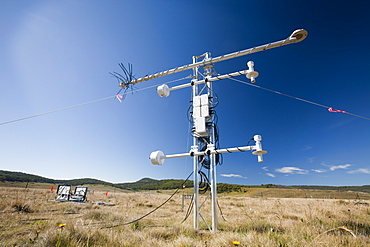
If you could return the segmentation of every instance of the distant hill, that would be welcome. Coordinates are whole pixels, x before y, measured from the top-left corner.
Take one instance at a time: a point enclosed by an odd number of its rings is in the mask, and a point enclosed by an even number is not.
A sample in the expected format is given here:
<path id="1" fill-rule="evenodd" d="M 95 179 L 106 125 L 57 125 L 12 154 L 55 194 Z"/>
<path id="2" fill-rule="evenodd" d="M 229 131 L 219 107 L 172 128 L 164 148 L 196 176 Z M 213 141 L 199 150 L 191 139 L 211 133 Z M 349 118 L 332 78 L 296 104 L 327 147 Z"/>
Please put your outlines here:
<path id="1" fill-rule="evenodd" d="M 26 182 L 41 183 L 62 184 L 66 184 L 74 186 L 80 186 L 88 184 L 93 185 L 103 185 L 115 187 L 121 189 L 134 191 L 145 190 L 167 190 L 176 189 L 183 185 L 184 181 L 182 180 L 171 179 L 163 180 L 157 180 L 149 178 L 143 178 L 138 181 L 129 183 L 111 183 L 96 179 L 89 178 L 85 178 L 66 180 L 57 180 L 20 172 L 15 172 L 0 170 L 0 182 Z M 358 186 L 309 186 L 303 185 L 289 186 L 269 184 L 261 185 L 240 185 L 221 183 L 217 183 L 217 189 L 218 193 L 237 192 L 242 192 L 249 188 L 265 188 L 290 189 L 313 190 L 351 191 L 369 193 L 370 193 L 370 185 Z M 193 181 L 189 180 L 184 183 L 186 188 L 193 188 Z"/>
<path id="2" fill-rule="evenodd" d="M 66 184 L 74 186 L 81 185 L 91 184 L 95 185 L 98 184 L 116 187 L 117 188 L 135 191 L 140 190 L 165 190 L 176 189 L 180 187 L 184 182 L 183 180 L 177 180 L 173 179 L 165 180 L 157 180 L 149 178 L 144 178 L 138 181 L 130 183 L 118 183 L 116 184 L 107 182 L 100 180 L 89 178 L 85 178 L 66 180 L 59 180 L 51 179 L 35 175 L 19 172 L 15 172 L 0 170 L 0 182 L 26 182 L 41 183 L 62 184 Z M 193 187 L 193 182 L 188 180 L 185 184 L 186 187 Z"/>
<path id="3" fill-rule="evenodd" d="M 149 178 L 144 178 L 136 182 L 130 183 L 122 183 L 114 184 L 114 186 L 123 189 L 136 191 L 137 190 L 165 190 L 176 189 L 180 187 L 184 182 L 183 180 L 167 179 L 169 180 L 157 180 Z M 193 187 L 193 181 L 189 180 L 185 182 L 185 187 L 190 188 L 188 187 Z"/>
<path id="4" fill-rule="evenodd" d="M 16 172 L 6 171 L 0 170 L 0 181 L 3 182 L 7 181 L 12 182 L 32 182 L 51 183 L 55 183 L 54 180 L 50 179 L 35 175 L 28 174 L 20 172 Z"/>
<path id="5" fill-rule="evenodd" d="M 51 179 L 35 175 L 19 172 L 15 172 L 0 170 L 0 182 L 25 182 L 44 183 L 63 184 L 67 184 L 75 186 L 77 185 L 90 184 L 94 184 L 111 185 L 111 183 L 95 179 L 89 178 L 78 179 L 66 180 L 59 180 Z"/>

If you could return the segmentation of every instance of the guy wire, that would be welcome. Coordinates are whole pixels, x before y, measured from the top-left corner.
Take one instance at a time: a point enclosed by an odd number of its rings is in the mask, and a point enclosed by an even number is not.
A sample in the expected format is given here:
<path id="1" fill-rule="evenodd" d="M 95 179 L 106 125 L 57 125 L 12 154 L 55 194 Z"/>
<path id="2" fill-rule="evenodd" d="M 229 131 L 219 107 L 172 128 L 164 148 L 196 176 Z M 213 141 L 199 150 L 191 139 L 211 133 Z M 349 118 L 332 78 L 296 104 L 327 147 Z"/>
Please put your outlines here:
<path id="1" fill-rule="evenodd" d="M 103 98 L 87 102 L 59 109 L 30 116 L 13 120 L 5 122 L 0 123 L 0 125 L 3 125 L 11 123 L 29 119 L 58 112 L 70 109 L 77 107 L 82 106 L 93 103 L 105 100 L 116 97 L 116 95 L 112 96 L 110 96 Z M 152 88 L 164 84 L 164 83 L 160 83 L 160 84 L 155 85 L 139 89 L 135 90 L 135 92 L 136 92 Z M 191 78 L 188 76 L 186 77 L 174 80 L 167 82 L 166 83 L 170 83 L 181 80 Z M 126 92 L 122 94 L 125 95 L 129 93 L 130 92 Z"/>
<path id="2" fill-rule="evenodd" d="M 247 82 L 233 78 L 226 78 L 228 79 L 236 81 L 247 85 L 255 87 L 261 89 L 278 94 L 295 99 L 301 101 L 318 106 L 329 109 L 331 107 L 317 103 L 300 98 L 296 97 L 286 94 L 276 91 L 266 88 L 260 86 Z M 354 116 L 360 118 L 367 119 L 365 120 L 370 120 L 370 118 L 365 117 L 347 112 L 346 113 L 346 114 Z"/>

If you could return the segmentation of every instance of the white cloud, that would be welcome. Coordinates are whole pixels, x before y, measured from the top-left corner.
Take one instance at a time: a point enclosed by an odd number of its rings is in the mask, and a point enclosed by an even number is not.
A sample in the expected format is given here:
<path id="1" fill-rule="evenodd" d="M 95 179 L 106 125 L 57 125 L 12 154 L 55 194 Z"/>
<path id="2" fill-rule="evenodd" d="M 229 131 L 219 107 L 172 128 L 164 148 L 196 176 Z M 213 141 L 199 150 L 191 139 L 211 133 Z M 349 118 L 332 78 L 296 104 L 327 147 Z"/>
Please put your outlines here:
<path id="1" fill-rule="evenodd" d="M 307 157 L 309 163 L 313 163 L 316 157 Z"/>
<path id="2" fill-rule="evenodd" d="M 295 167 L 284 167 L 274 170 L 277 172 L 289 174 L 306 174 L 309 172 L 306 170 Z"/>
<path id="3" fill-rule="evenodd" d="M 366 174 L 370 174 L 370 169 L 361 168 L 356 170 L 350 171 L 346 172 L 350 174 L 362 173 Z"/>
<path id="4" fill-rule="evenodd" d="M 313 169 L 311 170 L 317 173 L 323 173 L 327 171 L 325 170 L 319 169 L 317 170 Z"/>
<path id="5" fill-rule="evenodd" d="M 271 177 L 275 177 L 275 175 L 271 173 L 266 173 L 266 175 Z"/>
<path id="6" fill-rule="evenodd" d="M 333 171 L 337 169 L 346 169 L 351 166 L 353 166 L 351 164 L 347 164 L 345 165 L 331 166 L 329 166 L 330 170 Z"/>
<path id="7" fill-rule="evenodd" d="M 261 168 L 265 171 L 269 171 L 267 166 Z"/>
<path id="8" fill-rule="evenodd" d="M 220 174 L 221 176 L 226 177 L 231 177 L 242 178 L 246 178 L 248 177 L 244 177 L 240 175 L 236 174 Z"/>

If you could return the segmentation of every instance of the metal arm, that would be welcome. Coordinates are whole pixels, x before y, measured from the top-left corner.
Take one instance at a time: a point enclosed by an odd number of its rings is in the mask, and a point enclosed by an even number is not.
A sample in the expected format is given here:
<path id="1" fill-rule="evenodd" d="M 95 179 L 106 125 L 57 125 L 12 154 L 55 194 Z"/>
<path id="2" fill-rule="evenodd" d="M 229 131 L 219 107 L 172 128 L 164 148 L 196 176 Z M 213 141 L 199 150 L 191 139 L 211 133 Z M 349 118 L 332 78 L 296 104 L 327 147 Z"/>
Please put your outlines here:
<path id="1" fill-rule="evenodd" d="M 278 47 L 299 42 L 303 40 L 307 37 L 308 33 L 305 29 L 298 29 L 293 32 L 289 37 L 283 40 L 259 46 L 236 52 L 224 55 L 214 58 L 207 59 L 200 62 L 194 63 L 187 65 L 182 66 L 172 69 L 160 72 L 152 75 L 148 75 L 144 77 L 133 80 L 129 83 L 133 85 L 140 82 L 146 81 L 168 75 L 202 66 L 203 66 L 230 59 L 237 57 L 246 55 Z M 122 88 L 127 88 L 127 83 L 122 82 L 118 85 Z"/>
<path id="2" fill-rule="evenodd" d="M 262 155 L 267 153 L 267 151 L 262 150 L 262 146 L 261 141 L 262 139 L 260 135 L 255 135 L 254 138 L 256 145 L 254 146 L 247 146 L 231 148 L 219 149 L 218 150 L 214 149 L 210 149 L 203 151 L 191 151 L 188 153 L 174 154 L 170 155 L 166 155 L 161 151 L 156 151 L 151 153 L 150 155 L 150 159 L 153 165 L 161 165 L 163 164 L 165 159 L 173 158 L 188 157 L 207 155 L 216 154 L 228 153 L 246 151 L 257 150 L 251 154 L 258 155 L 258 162 L 263 162 L 263 160 Z M 197 149 L 192 147 L 192 150 L 197 150 Z"/>
<path id="3" fill-rule="evenodd" d="M 247 74 L 249 73 L 249 70 L 244 70 L 236 72 L 227 74 L 214 77 L 207 78 L 206 80 L 199 80 L 199 81 L 194 79 L 191 83 L 188 83 L 180 85 L 170 88 L 165 84 L 161 85 L 157 87 L 157 92 L 160 97 L 167 97 L 170 95 L 170 91 L 171 91 L 188 87 L 195 85 L 202 84 L 202 83 L 211 82 L 237 76 Z"/>

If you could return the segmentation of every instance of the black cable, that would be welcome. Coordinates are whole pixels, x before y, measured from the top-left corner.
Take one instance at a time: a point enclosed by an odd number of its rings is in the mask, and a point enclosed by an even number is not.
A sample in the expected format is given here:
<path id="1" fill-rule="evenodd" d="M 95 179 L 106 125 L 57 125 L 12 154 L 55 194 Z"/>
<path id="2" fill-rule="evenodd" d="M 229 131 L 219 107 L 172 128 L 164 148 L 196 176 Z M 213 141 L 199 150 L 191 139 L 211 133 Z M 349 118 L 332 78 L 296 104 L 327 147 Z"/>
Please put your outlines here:
<path id="1" fill-rule="evenodd" d="M 205 174 L 203 172 L 199 171 L 198 172 L 199 176 L 200 174 L 200 180 L 198 186 L 198 190 L 200 194 L 204 194 L 207 190 L 207 185 L 204 181 L 204 178 Z"/>
<path id="2" fill-rule="evenodd" d="M 187 111 L 187 117 L 189 122 L 192 123 L 193 123 L 192 110 L 191 112 L 192 105 L 192 101 L 190 101 L 190 104 Z"/>
<path id="3" fill-rule="evenodd" d="M 189 217 L 192 211 L 194 202 L 193 197 L 191 197 L 191 201 L 188 207 L 187 212 L 182 222 L 181 223 L 181 224 L 185 222 Z M 223 220 L 227 221 L 224 216 L 220 205 L 218 200 L 216 200 L 218 208 L 220 212 L 220 214 L 223 219 Z"/>
<path id="4" fill-rule="evenodd" d="M 219 132 L 218 127 L 215 119 L 214 126 L 214 130 L 215 142 L 215 146 L 216 150 L 220 148 L 219 137 Z M 219 153 L 216 152 L 216 158 L 215 156 L 216 160 L 216 165 L 222 165 L 223 161 L 223 155 Z M 217 117 L 217 114 L 216 115 Z"/>
<path id="5" fill-rule="evenodd" d="M 129 222 L 124 223 L 111 226 L 106 227 L 102 227 L 101 229 L 108 228 L 112 228 L 125 225 L 128 225 L 138 221 L 146 217 L 157 210 L 164 205 L 179 191 L 188 180 L 193 173 L 192 171 L 187 178 L 184 181 L 179 188 L 177 188 L 175 192 L 165 201 L 160 205 L 146 214 L 140 217 L 139 218 Z"/>
<path id="6" fill-rule="evenodd" d="M 191 214 L 194 202 L 194 198 L 193 200 L 194 194 L 191 198 L 191 202 L 190 203 L 186 214 L 184 219 L 181 223 L 181 224 L 187 220 L 190 215 Z"/>
<path id="7" fill-rule="evenodd" d="M 249 143 L 253 140 L 255 139 L 253 138 L 252 138 L 247 142 L 247 146 L 249 146 Z M 251 149 L 251 151 L 252 151 L 252 150 Z"/>
<path id="8" fill-rule="evenodd" d="M 208 155 L 199 155 L 198 158 L 198 163 L 202 165 L 201 166 L 205 168 L 206 169 L 210 169 L 210 160 Z M 207 145 L 202 145 L 204 146 L 201 146 L 200 150 L 201 152 L 205 152 L 207 149 Z"/>
<path id="9" fill-rule="evenodd" d="M 201 180 L 200 184 L 199 185 L 199 193 L 202 194 L 206 193 L 209 188 L 210 188 L 210 184 L 209 180 L 207 176 L 204 172 L 200 171 L 198 173 L 200 174 Z M 203 184 L 204 184 L 204 186 L 200 186 Z"/>

